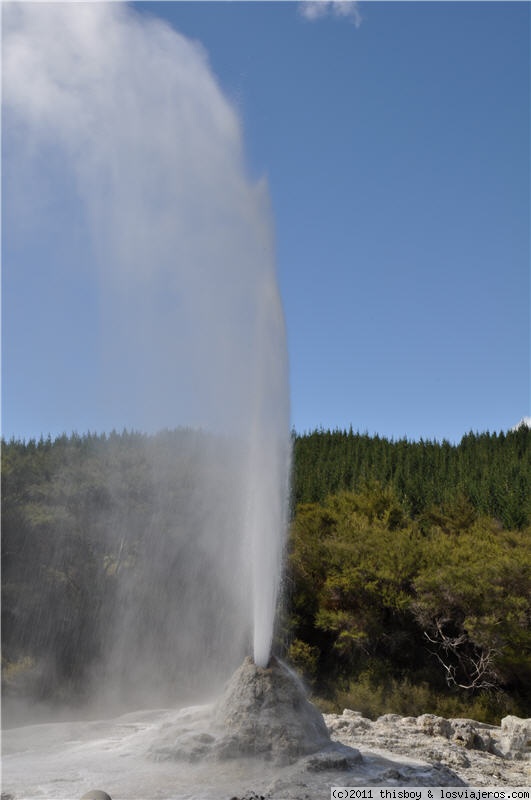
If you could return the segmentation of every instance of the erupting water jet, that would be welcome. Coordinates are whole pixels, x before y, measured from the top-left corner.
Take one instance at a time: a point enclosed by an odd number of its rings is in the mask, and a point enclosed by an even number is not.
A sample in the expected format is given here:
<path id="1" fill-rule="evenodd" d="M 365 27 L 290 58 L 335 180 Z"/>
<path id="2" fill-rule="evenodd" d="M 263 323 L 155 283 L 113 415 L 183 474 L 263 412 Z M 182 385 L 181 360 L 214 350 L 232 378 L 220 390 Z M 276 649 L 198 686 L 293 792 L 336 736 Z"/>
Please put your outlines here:
<path id="1" fill-rule="evenodd" d="M 255 758 L 285 765 L 331 747 L 323 715 L 308 701 L 299 679 L 271 655 L 287 510 L 291 440 L 285 328 L 276 275 L 272 229 L 266 185 L 247 178 L 239 118 L 216 84 L 202 50 L 163 23 L 121 4 L 11 6 L 6 10 L 4 60 L 7 148 L 13 161 L 26 157 L 25 142 L 30 144 L 35 185 L 46 186 L 42 155 L 51 147 L 83 202 L 84 220 L 93 243 L 94 279 L 100 288 L 107 366 L 105 390 L 110 412 L 124 414 L 118 424 L 148 430 L 187 425 L 203 431 L 156 438 L 144 446 L 156 504 L 152 517 L 139 531 L 130 519 L 108 519 L 108 550 L 114 571 L 118 611 L 102 635 L 104 660 L 97 678 L 108 698 L 127 689 L 136 703 L 150 686 L 168 681 L 167 699 L 190 676 L 206 675 L 211 689 L 214 668 L 224 681 L 252 646 L 252 652 L 234 672 L 220 700 L 208 710 L 179 712 L 147 748 L 153 760 L 195 761 Z M 99 790 L 88 794 L 91 800 L 103 797 Z"/>
<path id="2" fill-rule="evenodd" d="M 64 212 L 59 246 L 46 255 L 65 287 L 76 284 L 73 230 L 90 242 L 85 275 L 99 301 L 94 330 L 76 332 L 89 349 L 101 340 L 102 352 L 77 353 L 78 362 L 99 363 L 103 379 L 97 392 L 89 374 L 90 390 L 99 394 L 107 428 L 155 431 L 179 427 L 206 432 L 189 445 L 180 438 L 145 450 L 157 506 L 138 532 L 129 512 L 103 521 L 108 556 L 115 565 L 116 603 L 101 615 L 102 663 L 93 682 L 104 704 L 121 696 L 123 706 L 166 703 L 189 680 L 195 693 L 221 685 L 252 645 L 255 662 L 265 667 L 270 653 L 286 524 L 290 453 L 289 404 L 285 327 L 278 289 L 267 185 L 249 179 L 238 115 L 217 84 L 202 48 L 160 20 L 125 3 L 12 4 L 4 9 L 3 87 L 7 198 L 17 198 L 29 223 L 39 217 L 31 207 L 34 196 L 50 197 Z M 17 167 L 31 173 L 31 192 L 22 197 Z M 102 420 L 79 419 L 79 429 L 98 429 Z M 70 316 L 63 337 L 72 338 L 77 321 Z M 32 229 L 24 229 L 22 246 L 32 240 Z M 35 356 L 47 364 L 47 352 Z M 107 488 L 112 502 L 113 480 Z"/>

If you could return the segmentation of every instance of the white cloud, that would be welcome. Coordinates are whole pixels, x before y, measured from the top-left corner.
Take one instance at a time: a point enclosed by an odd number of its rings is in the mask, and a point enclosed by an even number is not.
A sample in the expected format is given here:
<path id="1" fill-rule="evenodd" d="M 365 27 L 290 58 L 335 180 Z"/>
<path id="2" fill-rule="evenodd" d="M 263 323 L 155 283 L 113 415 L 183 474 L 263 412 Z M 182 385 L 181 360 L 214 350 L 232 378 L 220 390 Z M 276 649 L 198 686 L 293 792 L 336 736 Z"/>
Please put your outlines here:
<path id="1" fill-rule="evenodd" d="M 355 0 L 303 0 L 300 4 L 300 12 L 306 19 L 312 21 L 330 15 L 335 17 L 347 19 L 354 23 L 357 28 L 361 26 L 362 18 L 359 7 L 359 3 Z"/>
<path id="2" fill-rule="evenodd" d="M 519 423 L 511 428 L 511 431 L 515 431 L 523 427 L 526 427 L 531 428 L 531 416 L 524 416 L 519 422 Z"/>

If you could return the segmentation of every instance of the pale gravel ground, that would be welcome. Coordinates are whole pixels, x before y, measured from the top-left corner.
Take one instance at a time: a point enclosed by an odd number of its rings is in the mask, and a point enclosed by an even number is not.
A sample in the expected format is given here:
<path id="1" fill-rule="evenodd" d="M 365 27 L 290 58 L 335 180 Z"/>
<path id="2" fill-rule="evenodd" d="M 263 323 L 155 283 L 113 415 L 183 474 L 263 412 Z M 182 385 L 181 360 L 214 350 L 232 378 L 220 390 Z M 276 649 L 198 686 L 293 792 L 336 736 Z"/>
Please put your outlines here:
<path id="1" fill-rule="evenodd" d="M 17 800 L 78 800 L 90 789 L 104 789 L 116 800 L 227 800 L 233 797 L 244 798 L 263 797 L 273 800 L 329 800 L 331 785 L 362 786 L 494 786 L 529 787 L 531 762 L 527 756 L 518 760 L 503 758 L 495 753 L 472 748 L 472 734 L 476 731 L 475 745 L 498 747 L 501 729 L 467 721 L 460 725 L 427 715 L 416 719 L 387 715 L 373 723 L 350 710 L 341 715 L 326 715 L 325 720 L 337 745 L 325 756 L 309 756 L 287 766 L 250 759 L 233 759 L 221 762 L 207 759 L 193 763 L 170 759 L 158 764 L 147 756 L 155 739 L 170 730 L 193 737 L 208 729 L 212 709 L 204 706 L 191 709 L 138 712 L 106 721 L 54 723 L 15 729 L 4 732 L 2 790 Z M 345 770 L 336 768 L 346 753 L 350 762 Z"/>
<path id="2" fill-rule="evenodd" d="M 502 739 L 501 727 L 487 725 L 470 720 L 454 720 L 446 721 L 431 715 L 424 715 L 418 718 L 388 714 L 373 722 L 354 712 L 346 710 L 342 715 L 325 715 L 325 720 L 333 739 L 366 752 L 407 756 L 433 764 L 441 764 L 452 770 L 465 784 L 473 786 L 504 786 L 527 787 L 531 784 L 531 753 L 522 753 L 516 758 L 505 758 L 496 752 L 500 747 Z M 440 735 L 444 729 L 447 735 Z M 492 751 L 481 749 L 487 747 Z"/>

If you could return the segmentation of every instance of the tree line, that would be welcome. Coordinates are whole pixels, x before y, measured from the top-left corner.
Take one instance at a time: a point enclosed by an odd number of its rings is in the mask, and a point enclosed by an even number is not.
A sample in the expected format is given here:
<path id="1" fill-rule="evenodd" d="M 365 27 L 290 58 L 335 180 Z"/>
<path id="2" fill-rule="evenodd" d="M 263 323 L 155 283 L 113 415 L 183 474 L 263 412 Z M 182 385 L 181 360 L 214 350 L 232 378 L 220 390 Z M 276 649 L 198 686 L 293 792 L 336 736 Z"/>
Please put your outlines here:
<path id="1" fill-rule="evenodd" d="M 392 711 L 407 713 L 431 712 L 497 721 L 505 712 L 531 716 L 531 653 L 531 429 L 523 428 L 503 434 L 467 434 L 459 444 L 386 440 L 348 431 L 318 431 L 293 437 L 292 516 L 288 538 L 283 599 L 276 646 L 304 675 L 315 696 L 328 707 L 350 706 L 370 715 Z M 179 558 L 170 558 L 173 529 L 197 529 L 197 478 L 218 459 L 222 475 L 227 451 L 204 433 L 182 430 L 150 436 L 130 432 L 2 442 L 2 659 L 4 692 L 68 703 L 89 693 L 89 678 L 106 644 L 101 635 L 119 599 L 119 578 L 128 572 L 135 576 L 149 556 L 152 526 L 163 527 L 169 542 L 159 562 L 173 561 L 158 589 L 176 606 L 187 591 L 187 574 L 198 572 L 201 547 L 180 545 Z M 146 615 L 142 636 L 148 636 L 157 617 L 148 592 L 157 578 L 147 569 L 148 581 L 132 581 Z M 218 474 L 214 484 L 221 503 L 225 488 Z"/>
<path id="2" fill-rule="evenodd" d="M 520 529 L 531 524 L 531 428 L 524 425 L 506 433 L 467 433 L 456 446 L 448 442 L 428 441 L 390 440 L 382 437 L 341 430 L 317 430 L 304 435 L 294 435 L 293 503 L 323 502 L 328 495 L 344 491 L 355 491 L 372 479 L 391 487 L 411 515 L 416 518 L 426 508 L 455 502 L 458 497 L 465 497 L 476 511 L 499 520 L 504 527 Z"/>

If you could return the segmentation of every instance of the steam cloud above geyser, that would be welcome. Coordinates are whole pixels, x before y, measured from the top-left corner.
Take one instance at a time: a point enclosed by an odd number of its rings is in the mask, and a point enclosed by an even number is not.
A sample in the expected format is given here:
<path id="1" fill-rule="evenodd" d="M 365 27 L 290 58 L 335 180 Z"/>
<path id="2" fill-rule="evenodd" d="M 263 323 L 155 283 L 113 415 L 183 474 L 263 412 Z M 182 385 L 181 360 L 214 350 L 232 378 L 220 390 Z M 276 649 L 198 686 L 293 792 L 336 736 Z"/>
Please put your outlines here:
<path id="1" fill-rule="evenodd" d="M 279 578 L 289 470 L 289 408 L 284 320 L 277 285 L 267 186 L 247 178 L 239 118 L 213 78 L 203 49 L 160 21 L 138 13 L 121 3 L 4 5 L 4 139 L 6 163 L 6 214 L 27 210 L 26 236 L 30 235 L 36 193 L 54 193 L 55 207 L 80 209 L 74 227 L 84 226 L 90 245 L 91 281 L 98 286 L 100 315 L 91 335 L 101 342 L 104 381 L 100 389 L 112 427 L 150 430 L 188 426 L 215 434 L 198 450 L 193 435 L 177 438 L 176 453 L 160 455 L 151 444 L 153 485 L 167 514 L 162 525 L 153 517 L 143 558 L 151 560 L 143 579 L 157 599 L 142 627 L 145 597 L 126 581 L 121 588 L 122 609 L 107 632 L 106 670 L 144 681 L 174 666 L 174 672 L 205 660 L 232 667 L 242 657 L 254 629 L 254 658 L 259 665 L 268 661 Z M 170 498 L 172 468 L 193 462 L 195 480 L 186 497 Z M 65 224 L 58 227 L 56 255 L 74 250 L 65 210 Z M 127 542 L 127 522 L 108 520 L 110 543 Z M 172 501 L 187 507 L 175 530 L 168 525 Z M 195 552 L 188 571 L 182 566 L 191 548 Z M 184 578 L 178 592 L 172 575 Z"/>

